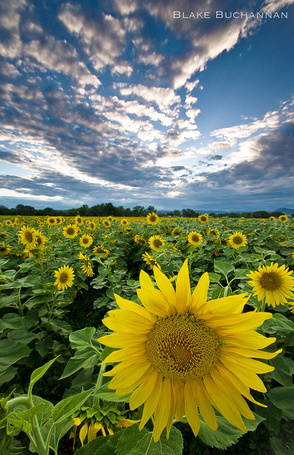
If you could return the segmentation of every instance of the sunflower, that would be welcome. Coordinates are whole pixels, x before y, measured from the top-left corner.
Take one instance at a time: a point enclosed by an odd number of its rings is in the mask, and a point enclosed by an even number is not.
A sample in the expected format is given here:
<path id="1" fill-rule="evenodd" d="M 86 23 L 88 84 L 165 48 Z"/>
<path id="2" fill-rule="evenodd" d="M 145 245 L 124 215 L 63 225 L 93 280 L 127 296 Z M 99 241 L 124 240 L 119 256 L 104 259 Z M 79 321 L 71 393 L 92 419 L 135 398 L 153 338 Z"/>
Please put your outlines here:
<path id="1" fill-rule="evenodd" d="M 80 246 L 85 248 L 91 246 L 92 242 L 93 244 L 93 239 L 90 235 L 86 234 L 82 235 L 79 241 L 80 245 Z"/>
<path id="2" fill-rule="evenodd" d="M 96 226 L 94 222 L 92 221 L 87 221 L 87 229 L 92 230 L 92 231 L 95 230 Z"/>
<path id="3" fill-rule="evenodd" d="M 202 242 L 203 240 L 203 236 L 201 234 L 194 231 L 193 231 L 189 233 L 188 238 L 188 242 L 195 246 L 199 246 Z"/>
<path id="4" fill-rule="evenodd" d="M 176 237 L 180 235 L 182 230 L 183 229 L 178 226 L 177 226 L 172 230 L 171 235 L 174 237 Z"/>
<path id="5" fill-rule="evenodd" d="M 148 214 L 146 220 L 148 224 L 155 225 L 159 222 L 159 216 L 155 213 L 153 212 Z"/>
<path id="6" fill-rule="evenodd" d="M 74 278 L 75 277 L 73 268 L 67 265 L 68 266 L 64 266 L 60 267 L 57 271 L 54 271 L 54 278 L 55 276 L 56 280 L 54 283 L 58 290 L 64 290 L 68 288 L 66 287 L 72 287 Z"/>
<path id="7" fill-rule="evenodd" d="M 284 222 L 288 221 L 288 216 L 286 215 L 280 215 L 278 219 L 280 220 L 278 221 Z"/>
<path id="8" fill-rule="evenodd" d="M 6 221 L 4 222 L 6 227 L 9 227 L 13 225 L 11 224 L 13 224 L 11 220 L 7 219 L 8 220 L 4 220 Z"/>
<path id="9" fill-rule="evenodd" d="M 83 223 L 83 220 L 82 219 L 78 214 L 75 218 L 75 224 L 80 225 L 84 224 Z"/>
<path id="10" fill-rule="evenodd" d="M 3 243 L 2 244 L 1 246 L 0 244 L 0 255 L 8 255 L 11 250 L 11 248 L 10 248 Z"/>
<path id="11" fill-rule="evenodd" d="M 94 255 L 99 256 L 97 255 L 101 255 L 101 259 L 106 259 L 109 255 L 110 251 L 102 246 L 100 245 L 96 246 L 94 246 L 93 251 Z"/>
<path id="12" fill-rule="evenodd" d="M 103 220 L 103 223 L 104 227 L 109 228 L 111 227 L 111 220 L 105 219 L 107 220 Z M 108 218 L 110 218 L 109 216 Z"/>
<path id="13" fill-rule="evenodd" d="M 147 252 L 142 254 L 142 258 L 150 267 L 153 271 L 153 269 L 155 266 L 159 268 L 161 271 L 161 268 L 156 259 L 151 255 L 150 256 Z"/>
<path id="14" fill-rule="evenodd" d="M 116 332 L 102 337 L 97 341 L 116 349 L 102 363 L 119 363 L 103 376 L 114 376 L 107 386 L 111 389 L 115 389 L 118 396 L 132 392 L 130 399 L 130 409 L 134 410 L 145 404 L 139 428 L 141 430 L 152 416 L 154 416 L 153 438 L 156 443 L 166 426 L 168 438 L 173 419 L 181 421 L 185 413 L 188 422 L 196 437 L 200 427 L 199 411 L 211 430 L 216 430 L 218 426 L 213 408 L 223 415 L 232 425 L 245 432 L 247 431 L 241 416 L 251 420 L 255 418 L 243 396 L 254 403 L 259 404 L 250 394 L 250 388 L 266 393 L 266 388 L 257 374 L 273 371 L 274 367 L 251 358 L 271 359 L 281 351 L 271 353 L 258 350 L 273 343 L 276 338 L 267 338 L 254 330 L 271 317 L 272 313 L 254 312 L 241 313 L 247 301 L 246 294 L 235 295 L 207 301 L 209 282 L 209 276 L 207 272 L 202 275 L 196 288 L 191 296 L 188 266 L 186 259 L 176 278 L 176 291 L 171 282 L 158 268 L 154 267 L 154 274 L 158 288 L 155 288 L 148 274 L 144 270 L 140 272 L 140 288 L 136 291 L 143 306 L 115 295 L 116 301 L 120 309 L 111 310 L 103 321 L 107 328 Z"/>
<path id="15" fill-rule="evenodd" d="M 274 306 L 287 304 L 287 299 L 294 299 L 294 282 L 293 271 L 288 271 L 289 269 L 284 267 L 285 265 L 280 266 L 276 263 L 271 263 L 271 266 L 260 266 L 257 271 L 251 271 L 247 276 L 252 280 L 247 283 L 253 287 L 254 295 L 257 295 L 258 302 L 265 298 L 266 304 Z"/>
<path id="16" fill-rule="evenodd" d="M 274 216 L 270 216 L 272 217 L 269 217 L 270 222 L 271 221 L 275 221 L 275 217 Z"/>
<path id="17" fill-rule="evenodd" d="M 35 231 L 35 240 L 37 247 L 39 250 L 43 250 L 46 242 L 47 240 L 46 236 L 41 232 L 39 231 Z"/>
<path id="18" fill-rule="evenodd" d="M 139 234 L 135 234 L 134 238 L 134 242 L 142 246 L 146 246 L 147 244 L 146 240 L 141 236 Z"/>
<path id="19" fill-rule="evenodd" d="M 48 216 L 47 219 L 47 224 L 50 226 L 58 224 L 56 222 L 56 218 L 52 216 Z"/>
<path id="20" fill-rule="evenodd" d="M 163 239 L 157 235 L 153 236 L 152 235 L 149 239 L 149 244 L 152 250 L 159 252 L 162 252 L 162 248 L 165 243 Z"/>
<path id="21" fill-rule="evenodd" d="M 34 228 L 26 227 L 28 226 L 23 226 L 20 230 L 19 232 L 20 238 L 21 243 L 29 250 L 34 249 L 37 247 L 36 242 L 35 232 Z"/>
<path id="22" fill-rule="evenodd" d="M 130 223 L 129 222 L 127 219 L 122 219 L 120 222 L 120 225 L 122 226 L 126 226 Z"/>
<path id="23" fill-rule="evenodd" d="M 243 234 L 240 232 L 236 232 L 229 236 L 228 242 L 231 247 L 235 249 L 237 249 L 241 247 L 246 246 L 247 242 L 247 237 Z"/>
<path id="24" fill-rule="evenodd" d="M 80 267 L 82 271 L 86 276 L 90 277 L 94 276 L 94 275 L 91 262 L 89 256 L 85 255 L 80 252 L 79 251 L 78 259 L 82 261 L 82 265 Z"/>
<path id="25" fill-rule="evenodd" d="M 203 214 L 198 216 L 198 220 L 199 220 L 201 224 L 204 224 L 209 222 L 209 215 L 207 214 Z"/>
<path id="26" fill-rule="evenodd" d="M 70 225 L 65 226 L 63 229 L 63 235 L 67 238 L 71 239 L 76 237 L 78 234 L 78 226 L 70 224 Z"/>

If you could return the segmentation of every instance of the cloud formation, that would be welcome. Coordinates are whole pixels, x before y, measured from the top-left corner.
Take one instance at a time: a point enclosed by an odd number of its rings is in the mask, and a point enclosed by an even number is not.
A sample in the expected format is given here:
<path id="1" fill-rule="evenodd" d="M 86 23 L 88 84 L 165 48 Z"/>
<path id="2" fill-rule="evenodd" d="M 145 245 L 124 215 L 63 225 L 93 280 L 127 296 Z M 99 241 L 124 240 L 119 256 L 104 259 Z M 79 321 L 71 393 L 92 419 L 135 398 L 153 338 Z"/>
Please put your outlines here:
<path id="1" fill-rule="evenodd" d="M 276 102 L 274 109 L 265 111 L 257 117 L 237 118 L 235 123 L 217 128 L 203 127 L 203 108 L 205 104 L 205 87 L 201 84 L 210 62 L 216 60 L 225 52 L 229 53 L 239 44 L 248 40 L 264 25 L 255 18 L 242 17 L 233 20 L 175 19 L 172 11 L 195 11 L 195 1 L 187 0 L 179 4 L 177 0 L 141 2 L 134 0 L 117 0 L 96 2 L 92 0 L 43 2 L 36 0 L 10 0 L 0 6 L 0 157 L 3 166 L 1 173 L 1 198 L 10 206 L 26 200 L 60 203 L 66 206 L 110 201 L 129 206 L 144 202 L 166 208 L 168 204 L 173 208 L 199 203 L 198 208 L 230 195 L 234 206 L 234 194 L 264 194 L 269 199 L 272 189 L 284 199 L 291 193 L 282 190 L 282 172 L 291 180 L 293 171 L 290 153 L 293 135 L 293 101 L 290 97 Z M 246 12 L 249 7 L 244 1 L 232 2 L 214 0 L 197 2 L 197 11 L 213 12 L 230 8 Z M 265 1 L 260 10 L 273 11 L 292 5 L 292 0 Z M 6 165 L 10 172 L 16 166 L 19 174 L 12 175 L 5 171 Z M 252 2 L 251 9 L 258 11 L 258 2 Z"/>

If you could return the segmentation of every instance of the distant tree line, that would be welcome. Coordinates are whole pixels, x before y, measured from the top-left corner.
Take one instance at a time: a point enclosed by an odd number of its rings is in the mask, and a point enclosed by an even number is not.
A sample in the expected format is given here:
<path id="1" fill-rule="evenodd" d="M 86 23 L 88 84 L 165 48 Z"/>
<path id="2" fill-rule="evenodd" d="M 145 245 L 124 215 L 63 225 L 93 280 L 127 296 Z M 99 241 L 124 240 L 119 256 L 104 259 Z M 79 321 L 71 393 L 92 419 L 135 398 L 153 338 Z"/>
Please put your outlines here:
<path id="1" fill-rule="evenodd" d="M 92 217 L 100 216 L 129 217 L 145 217 L 148 213 L 157 212 L 153 205 L 146 208 L 138 205 L 132 208 L 132 209 L 121 206 L 116 207 L 112 203 L 108 202 L 95 205 L 91 207 L 85 204 L 78 208 L 73 208 L 65 210 L 55 209 L 49 207 L 42 209 L 37 209 L 28 205 L 19 204 L 14 208 L 10 209 L 3 205 L 0 205 L 0 215 L 5 216 L 68 216 L 73 217 L 78 215 Z M 248 218 L 268 218 L 272 216 L 277 217 L 283 214 L 282 212 L 269 212 L 262 210 L 257 211 L 237 212 L 223 212 L 219 213 L 211 212 L 208 215 L 215 218 L 218 217 L 225 217 L 227 216 L 237 218 L 243 217 Z M 182 210 L 164 211 L 160 211 L 160 216 L 166 216 L 192 218 L 198 217 L 201 213 L 188 208 Z"/>

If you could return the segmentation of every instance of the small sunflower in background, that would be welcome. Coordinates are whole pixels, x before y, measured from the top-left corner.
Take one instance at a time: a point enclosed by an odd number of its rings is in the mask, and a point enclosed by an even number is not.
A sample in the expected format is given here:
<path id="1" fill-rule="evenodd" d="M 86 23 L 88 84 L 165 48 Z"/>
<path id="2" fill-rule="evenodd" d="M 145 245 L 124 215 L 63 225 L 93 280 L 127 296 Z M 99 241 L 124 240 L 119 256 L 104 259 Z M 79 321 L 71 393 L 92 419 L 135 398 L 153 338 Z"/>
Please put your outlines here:
<path id="1" fill-rule="evenodd" d="M 229 236 L 228 242 L 231 247 L 235 249 L 237 249 L 241 247 L 246 246 L 247 242 L 247 236 L 240 232 L 236 232 Z"/>
<path id="2" fill-rule="evenodd" d="M 160 235 L 156 235 L 150 237 L 148 242 L 151 249 L 158 252 L 162 252 L 163 248 L 161 247 L 163 247 L 165 243 L 164 239 L 159 236 Z"/>
<path id="3" fill-rule="evenodd" d="M 78 258 L 81 262 L 81 264 L 80 268 L 85 275 L 89 277 L 95 276 L 94 275 L 92 265 L 90 259 L 88 255 L 85 255 L 80 252 L 79 253 Z"/>
<path id="4" fill-rule="evenodd" d="M 103 223 L 104 227 L 109 228 L 111 227 L 111 222 L 112 218 L 110 217 L 107 218 L 111 218 L 111 220 L 107 219 L 102 221 L 104 222 Z"/>
<path id="5" fill-rule="evenodd" d="M 0 246 L 0 256 L 8 255 L 11 250 L 11 248 L 4 244 L 4 241 L 1 246 L 1 243 Z"/>
<path id="6" fill-rule="evenodd" d="M 207 214 L 201 214 L 203 215 L 199 215 L 198 218 L 199 222 L 202 224 L 208 223 L 209 221 L 209 215 Z"/>
<path id="7" fill-rule="evenodd" d="M 57 290 L 64 290 L 68 288 L 73 286 L 74 277 L 75 277 L 73 268 L 67 265 L 61 267 L 56 271 L 54 271 L 54 278 L 55 276 L 56 280 L 54 283 L 55 286 L 57 286 Z"/>
<path id="8" fill-rule="evenodd" d="M 78 227 L 79 226 L 70 224 L 70 225 L 65 226 L 63 229 L 63 235 L 67 238 L 71 239 L 76 237 L 78 234 Z"/>
<path id="9" fill-rule="evenodd" d="M 193 231 L 188 234 L 188 242 L 193 245 L 195 246 L 199 246 L 203 241 L 203 236 L 199 233 L 195 231 Z"/>
<path id="10" fill-rule="evenodd" d="M 142 246 L 146 246 L 147 244 L 146 240 L 141 236 L 139 234 L 135 234 L 134 237 L 134 242 Z"/>
<path id="11" fill-rule="evenodd" d="M 161 271 L 161 268 L 156 259 L 151 255 L 146 252 L 142 254 L 142 257 L 143 261 L 147 263 L 150 267 L 153 271 L 153 269 L 155 266 L 159 268 Z"/>
<path id="12" fill-rule="evenodd" d="M 52 216 L 48 216 L 46 222 L 48 223 L 46 224 L 50 226 L 54 226 L 58 223 L 56 223 L 56 218 Z"/>
<path id="13" fill-rule="evenodd" d="M 35 232 L 35 241 L 36 245 L 39 250 L 44 250 L 45 244 L 47 240 L 47 237 L 41 232 L 37 230 Z"/>
<path id="14" fill-rule="evenodd" d="M 36 241 L 36 232 L 34 228 L 26 227 L 28 226 L 24 226 L 20 229 L 19 234 L 21 243 L 29 250 L 37 248 Z"/>
<path id="15" fill-rule="evenodd" d="M 288 219 L 288 216 L 283 214 L 284 215 L 280 215 L 278 219 L 280 220 L 278 221 L 284 222 L 288 221 L 289 217 Z"/>
<path id="16" fill-rule="evenodd" d="M 159 222 L 159 216 L 155 213 L 153 212 L 148 214 L 146 220 L 148 224 L 155 225 Z"/>
<path id="17" fill-rule="evenodd" d="M 109 256 L 110 252 L 109 250 L 105 248 L 101 245 L 97 245 L 99 246 L 94 246 L 93 251 L 94 255 L 98 256 L 101 255 L 101 259 L 105 259 Z"/>
<path id="18" fill-rule="evenodd" d="M 279 267 L 278 263 L 271 263 L 271 266 L 260 266 L 257 271 L 251 271 L 247 276 L 252 280 L 247 283 L 253 287 L 254 295 L 257 296 L 258 301 L 265 299 L 265 303 L 274 307 L 278 305 L 283 305 L 287 304 L 288 299 L 294 300 L 294 282 L 293 271 L 291 271 L 283 265 Z"/>
<path id="19" fill-rule="evenodd" d="M 91 246 L 92 242 L 93 244 L 93 239 L 90 235 L 86 234 L 82 235 L 79 241 L 80 245 L 80 246 L 85 248 Z"/>

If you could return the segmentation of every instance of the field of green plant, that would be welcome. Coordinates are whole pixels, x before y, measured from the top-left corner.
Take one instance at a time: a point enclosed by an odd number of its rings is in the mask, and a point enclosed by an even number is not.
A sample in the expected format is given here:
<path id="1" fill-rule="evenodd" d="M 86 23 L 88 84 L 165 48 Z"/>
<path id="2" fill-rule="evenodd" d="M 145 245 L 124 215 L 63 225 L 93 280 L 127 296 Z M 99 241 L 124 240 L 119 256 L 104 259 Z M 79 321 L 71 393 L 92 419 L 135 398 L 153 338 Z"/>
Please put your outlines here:
<path id="1" fill-rule="evenodd" d="M 286 216 L 268 219 L 212 218 L 204 214 L 196 218 L 160 218 L 152 212 L 146 218 L 28 217 L 0 217 L 0 454 L 13 454 L 139 455 L 238 454 L 290 454 L 294 452 L 293 424 L 294 420 L 294 275 L 294 221 Z"/>

